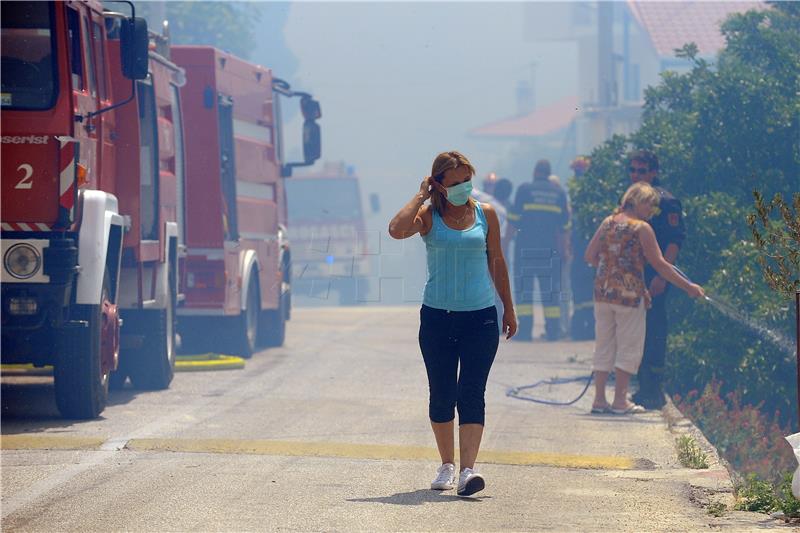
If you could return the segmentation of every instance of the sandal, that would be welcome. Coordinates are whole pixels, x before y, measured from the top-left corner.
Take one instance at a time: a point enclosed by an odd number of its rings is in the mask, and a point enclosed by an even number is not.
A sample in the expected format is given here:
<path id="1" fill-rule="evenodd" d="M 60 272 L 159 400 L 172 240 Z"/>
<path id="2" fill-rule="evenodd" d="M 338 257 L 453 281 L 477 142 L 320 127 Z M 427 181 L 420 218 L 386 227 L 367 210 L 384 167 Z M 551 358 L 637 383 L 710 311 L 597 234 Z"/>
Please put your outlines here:
<path id="1" fill-rule="evenodd" d="M 605 405 L 607 406 L 597 407 L 593 406 L 591 409 L 590 413 L 593 414 L 608 414 L 612 411 L 609 405 Z"/>
<path id="2" fill-rule="evenodd" d="M 642 406 L 634 403 L 630 403 L 627 407 L 622 409 L 618 409 L 613 407 L 610 408 L 610 412 L 616 415 L 639 414 L 646 412 L 646 409 Z"/>

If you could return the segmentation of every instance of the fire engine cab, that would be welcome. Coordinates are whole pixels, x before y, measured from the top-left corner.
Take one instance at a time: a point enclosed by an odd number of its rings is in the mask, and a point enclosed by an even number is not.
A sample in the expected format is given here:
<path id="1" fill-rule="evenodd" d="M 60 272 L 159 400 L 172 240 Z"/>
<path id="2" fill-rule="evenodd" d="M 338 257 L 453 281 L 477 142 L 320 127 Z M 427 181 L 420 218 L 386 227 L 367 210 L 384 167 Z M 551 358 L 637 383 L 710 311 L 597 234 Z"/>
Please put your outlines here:
<path id="1" fill-rule="evenodd" d="M 177 88 L 183 80 L 180 69 L 151 55 L 145 20 L 136 18 L 130 2 L 119 2 L 131 15 L 104 10 L 101 2 L 94 0 L 47 2 L 1 2 L 2 13 L 2 257 L 2 362 L 53 366 L 56 400 L 60 413 L 69 418 L 95 418 L 106 406 L 109 382 L 119 364 L 121 323 L 129 319 L 122 332 L 137 333 L 137 328 L 155 330 L 150 344 L 131 342 L 131 350 L 140 350 L 128 369 L 134 383 L 146 388 L 164 388 L 172 378 L 174 328 L 169 327 L 177 291 L 173 281 L 177 248 L 176 168 L 183 163 L 175 155 Z"/>

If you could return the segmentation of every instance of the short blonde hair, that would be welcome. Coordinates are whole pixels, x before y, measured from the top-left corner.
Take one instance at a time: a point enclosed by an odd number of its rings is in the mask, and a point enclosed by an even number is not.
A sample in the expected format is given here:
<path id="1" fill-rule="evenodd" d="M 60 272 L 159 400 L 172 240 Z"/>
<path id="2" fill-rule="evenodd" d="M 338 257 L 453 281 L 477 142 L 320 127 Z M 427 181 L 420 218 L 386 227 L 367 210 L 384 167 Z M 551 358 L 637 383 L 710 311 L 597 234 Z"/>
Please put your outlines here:
<path id="1" fill-rule="evenodd" d="M 622 198 L 620 206 L 614 212 L 620 212 L 626 209 L 632 209 L 643 203 L 647 203 L 654 207 L 658 205 L 660 201 L 660 195 L 656 189 L 646 182 L 642 181 L 632 185 L 627 189 Z"/>
<path id="2" fill-rule="evenodd" d="M 467 167 L 470 172 L 470 177 L 474 176 L 476 172 L 473 166 L 466 156 L 457 151 L 441 152 L 435 159 L 432 166 L 431 175 L 437 183 L 441 183 L 447 170 L 455 169 L 461 166 Z M 446 202 L 446 197 L 434 187 L 431 191 L 431 202 L 434 208 L 439 215 L 443 215 Z M 474 200 L 471 196 L 468 201 L 474 205 Z"/>

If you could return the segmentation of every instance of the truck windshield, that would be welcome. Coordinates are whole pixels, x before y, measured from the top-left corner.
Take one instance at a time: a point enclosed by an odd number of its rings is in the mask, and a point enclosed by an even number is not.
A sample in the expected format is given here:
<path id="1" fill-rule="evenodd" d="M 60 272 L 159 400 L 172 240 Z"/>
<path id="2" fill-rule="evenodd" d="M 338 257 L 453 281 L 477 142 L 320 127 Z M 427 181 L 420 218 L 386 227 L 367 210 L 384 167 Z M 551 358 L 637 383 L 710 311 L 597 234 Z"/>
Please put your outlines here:
<path id="1" fill-rule="evenodd" d="M 39 110 L 52 108 L 57 96 L 57 71 L 55 49 L 54 12 L 52 2 L 0 2 L 2 28 L 0 49 L 1 61 L 0 71 L 1 103 L 3 109 L 11 108 Z"/>
<path id="2" fill-rule="evenodd" d="M 295 221 L 331 222 L 361 220 L 361 206 L 357 182 L 353 179 L 345 179 L 323 178 L 318 179 L 304 178 L 292 178 L 285 181 L 288 206 L 288 217 L 290 222 Z"/>

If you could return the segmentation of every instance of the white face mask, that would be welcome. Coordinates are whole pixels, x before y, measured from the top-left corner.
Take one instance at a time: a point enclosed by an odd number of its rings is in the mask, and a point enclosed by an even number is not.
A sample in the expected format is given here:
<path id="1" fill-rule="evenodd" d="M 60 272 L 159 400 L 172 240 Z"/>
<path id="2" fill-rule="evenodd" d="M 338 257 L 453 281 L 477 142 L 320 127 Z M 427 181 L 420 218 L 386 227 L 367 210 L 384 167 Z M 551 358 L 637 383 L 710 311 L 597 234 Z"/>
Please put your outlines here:
<path id="1" fill-rule="evenodd" d="M 468 200 L 473 189 L 471 180 L 469 180 L 464 182 L 447 188 L 447 201 L 456 206 L 464 205 Z"/>

